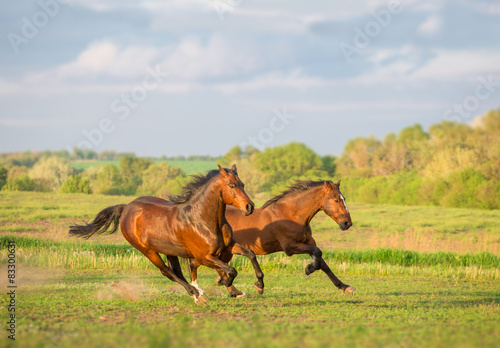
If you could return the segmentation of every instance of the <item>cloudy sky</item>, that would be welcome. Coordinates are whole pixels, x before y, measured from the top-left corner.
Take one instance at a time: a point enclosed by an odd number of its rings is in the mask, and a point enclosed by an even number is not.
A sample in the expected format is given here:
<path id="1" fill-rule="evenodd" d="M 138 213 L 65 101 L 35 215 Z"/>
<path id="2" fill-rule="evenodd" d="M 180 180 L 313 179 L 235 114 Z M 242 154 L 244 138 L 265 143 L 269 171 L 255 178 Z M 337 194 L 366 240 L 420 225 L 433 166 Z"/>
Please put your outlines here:
<path id="1" fill-rule="evenodd" d="M 427 127 L 444 119 L 471 122 L 474 117 L 500 105 L 500 2 L 496 0 L 439 0 L 425 1 L 345 0 L 287 1 L 241 0 L 26 0 L 20 1 L 0 0 L 0 152 L 90 147 L 97 151 L 109 149 L 134 152 L 139 155 L 222 154 L 235 145 L 253 144 L 261 149 L 294 141 L 304 142 L 320 154 L 340 154 L 346 142 L 355 137 L 373 134 L 380 137 L 417 123 Z"/>

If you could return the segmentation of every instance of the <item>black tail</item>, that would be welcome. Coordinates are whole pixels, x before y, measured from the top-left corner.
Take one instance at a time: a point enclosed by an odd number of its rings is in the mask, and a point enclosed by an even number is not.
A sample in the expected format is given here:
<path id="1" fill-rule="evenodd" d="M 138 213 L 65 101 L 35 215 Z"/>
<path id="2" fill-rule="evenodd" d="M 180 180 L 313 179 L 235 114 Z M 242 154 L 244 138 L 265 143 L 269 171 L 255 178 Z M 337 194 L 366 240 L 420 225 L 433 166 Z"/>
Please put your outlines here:
<path id="1" fill-rule="evenodd" d="M 101 234 L 105 232 L 110 228 L 111 224 L 114 224 L 113 228 L 108 232 L 111 234 L 117 231 L 121 215 L 126 205 L 124 204 L 109 207 L 105 209 L 98 213 L 93 222 L 89 224 L 85 222 L 86 225 L 78 225 L 70 226 L 69 234 L 74 236 L 81 237 L 87 239 L 96 234 Z"/>

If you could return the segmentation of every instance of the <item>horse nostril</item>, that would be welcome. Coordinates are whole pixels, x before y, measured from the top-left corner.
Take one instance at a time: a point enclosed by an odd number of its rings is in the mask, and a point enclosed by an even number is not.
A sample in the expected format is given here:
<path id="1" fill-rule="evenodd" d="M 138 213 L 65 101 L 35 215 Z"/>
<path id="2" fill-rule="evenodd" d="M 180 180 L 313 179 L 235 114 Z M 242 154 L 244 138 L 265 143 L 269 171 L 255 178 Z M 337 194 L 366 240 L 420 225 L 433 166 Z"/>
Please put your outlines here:
<path id="1" fill-rule="evenodd" d="M 249 214 L 253 213 L 254 207 L 254 205 L 250 203 L 249 202 L 246 206 L 246 210 L 248 214 Z"/>

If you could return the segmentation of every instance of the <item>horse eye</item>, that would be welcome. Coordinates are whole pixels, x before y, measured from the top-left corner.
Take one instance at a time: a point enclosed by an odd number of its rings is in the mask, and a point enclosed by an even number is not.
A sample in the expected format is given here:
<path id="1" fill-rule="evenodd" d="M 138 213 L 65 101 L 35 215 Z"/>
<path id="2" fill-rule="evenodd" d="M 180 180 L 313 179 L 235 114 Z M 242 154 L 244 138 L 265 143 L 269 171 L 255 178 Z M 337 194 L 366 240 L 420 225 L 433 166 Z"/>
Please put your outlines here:
<path id="1" fill-rule="evenodd" d="M 336 203 L 339 203 L 339 200 L 335 200 Z"/>
<path id="2" fill-rule="evenodd" d="M 235 187 L 235 185 L 233 184 L 228 184 L 231 189 L 234 189 Z"/>

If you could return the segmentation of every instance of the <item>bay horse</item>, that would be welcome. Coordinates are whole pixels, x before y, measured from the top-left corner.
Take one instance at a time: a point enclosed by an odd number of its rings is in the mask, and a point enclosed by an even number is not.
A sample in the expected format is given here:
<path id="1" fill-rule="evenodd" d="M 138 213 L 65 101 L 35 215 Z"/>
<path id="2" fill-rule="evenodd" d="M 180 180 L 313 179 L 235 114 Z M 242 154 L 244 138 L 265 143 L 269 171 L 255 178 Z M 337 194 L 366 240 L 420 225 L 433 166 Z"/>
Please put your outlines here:
<path id="1" fill-rule="evenodd" d="M 182 193 L 177 196 L 169 196 L 169 201 L 154 197 L 140 197 L 128 204 L 115 205 L 102 210 L 90 224 L 70 226 L 69 234 L 87 239 L 95 234 L 103 234 L 114 224 L 109 233 L 116 232 L 119 223 L 123 235 L 128 242 L 148 258 L 169 279 L 182 285 L 197 304 L 207 301 L 204 294 L 195 281 L 189 284 L 183 276 L 178 257 L 192 258 L 202 265 L 215 269 L 218 273 L 222 283 L 228 287 L 232 286 L 233 281 L 237 274 L 237 270 L 218 259 L 223 250 L 248 257 L 253 265 L 258 279 L 255 285 L 257 292 L 263 293 L 263 275 L 254 252 L 237 244 L 233 238 L 232 229 L 225 217 L 226 205 L 233 205 L 239 214 L 243 213 L 248 216 L 254 212 L 254 204 L 244 190 L 244 185 L 238 177 L 236 166 L 231 169 L 224 169 L 219 166 L 219 170 L 213 170 L 204 175 L 194 176 L 193 180 L 184 187 Z M 158 253 L 166 255 L 169 265 L 168 267 Z"/>
<path id="2" fill-rule="evenodd" d="M 297 181 L 281 194 L 269 200 L 260 208 L 255 210 L 251 216 L 243 217 L 234 209 L 227 209 L 226 217 L 232 227 L 235 240 L 243 246 L 252 250 L 258 255 L 265 255 L 277 252 L 285 252 L 288 257 L 297 254 L 309 254 L 313 261 L 305 267 L 305 273 L 308 275 L 320 269 L 326 274 L 336 287 L 346 294 L 354 292 L 355 288 L 345 284 L 336 277 L 322 257 L 322 252 L 318 247 L 313 237 L 310 222 L 319 211 L 323 211 L 337 223 L 341 230 L 348 230 L 352 225 L 351 217 L 344 197 L 340 191 L 340 182 L 322 181 Z M 196 280 L 199 263 L 196 259 L 190 259 L 191 279 Z M 225 250 L 221 255 L 221 260 L 228 263 L 233 256 L 231 252 Z M 232 286 L 228 289 L 232 294 L 241 292 Z"/>

